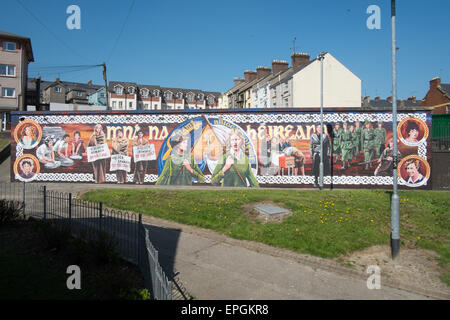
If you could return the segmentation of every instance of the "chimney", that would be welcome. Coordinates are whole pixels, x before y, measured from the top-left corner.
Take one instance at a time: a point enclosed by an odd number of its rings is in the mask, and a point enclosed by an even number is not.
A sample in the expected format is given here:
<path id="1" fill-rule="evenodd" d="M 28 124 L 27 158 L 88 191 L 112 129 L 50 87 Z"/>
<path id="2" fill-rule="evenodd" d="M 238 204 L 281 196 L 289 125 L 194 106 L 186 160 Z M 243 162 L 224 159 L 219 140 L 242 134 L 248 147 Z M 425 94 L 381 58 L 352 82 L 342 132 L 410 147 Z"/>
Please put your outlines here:
<path id="1" fill-rule="evenodd" d="M 310 61 L 310 57 L 309 54 L 305 53 L 293 53 L 291 56 L 292 67 L 294 68 L 298 66 L 309 62 Z"/>
<path id="2" fill-rule="evenodd" d="M 257 77 L 257 72 L 255 71 L 249 70 L 245 70 L 244 73 L 244 78 L 245 82 L 249 82 L 255 80 Z"/>
<path id="3" fill-rule="evenodd" d="M 92 80 L 89 80 L 87 84 L 90 85 L 92 85 Z"/>
<path id="4" fill-rule="evenodd" d="M 441 79 L 438 77 L 433 78 L 430 82 L 430 89 L 439 87 L 441 84 Z"/>
<path id="5" fill-rule="evenodd" d="M 241 78 L 234 78 L 234 87 L 235 87 L 244 82 L 245 82 L 245 80 Z"/>
<path id="6" fill-rule="evenodd" d="M 379 101 L 380 99 L 380 97 L 378 96 L 374 98 L 375 101 Z"/>
<path id="7" fill-rule="evenodd" d="M 392 103 L 392 96 L 389 96 L 389 98 L 388 96 L 386 100 L 391 103 Z"/>
<path id="8" fill-rule="evenodd" d="M 257 79 L 260 79 L 270 74 L 271 73 L 271 69 L 269 67 L 263 66 L 258 66 L 257 71 Z"/>
<path id="9" fill-rule="evenodd" d="M 57 76 L 55 81 L 57 82 L 60 82 L 59 76 L 58 78 Z"/>
<path id="10" fill-rule="evenodd" d="M 415 96 L 412 96 L 408 98 L 408 101 L 411 101 L 416 102 L 417 101 Z"/>
<path id="11" fill-rule="evenodd" d="M 281 60 L 273 60 L 272 63 L 272 67 L 273 73 L 274 75 L 279 73 L 280 72 L 287 70 L 289 68 L 288 63 L 287 61 Z"/>

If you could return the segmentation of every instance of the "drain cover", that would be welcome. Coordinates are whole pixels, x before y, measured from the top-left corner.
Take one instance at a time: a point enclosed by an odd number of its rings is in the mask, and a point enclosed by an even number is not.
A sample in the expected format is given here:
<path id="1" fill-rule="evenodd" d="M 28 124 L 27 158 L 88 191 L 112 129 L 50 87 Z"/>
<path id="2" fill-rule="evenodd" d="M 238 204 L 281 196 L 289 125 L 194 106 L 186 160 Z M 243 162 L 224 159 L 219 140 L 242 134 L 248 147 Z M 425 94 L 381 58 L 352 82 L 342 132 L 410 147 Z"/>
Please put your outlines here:
<path id="1" fill-rule="evenodd" d="M 286 213 L 290 212 L 288 210 L 280 207 L 267 204 L 262 204 L 254 207 L 255 209 L 264 214 L 269 215 L 269 216 L 279 214 Z"/>

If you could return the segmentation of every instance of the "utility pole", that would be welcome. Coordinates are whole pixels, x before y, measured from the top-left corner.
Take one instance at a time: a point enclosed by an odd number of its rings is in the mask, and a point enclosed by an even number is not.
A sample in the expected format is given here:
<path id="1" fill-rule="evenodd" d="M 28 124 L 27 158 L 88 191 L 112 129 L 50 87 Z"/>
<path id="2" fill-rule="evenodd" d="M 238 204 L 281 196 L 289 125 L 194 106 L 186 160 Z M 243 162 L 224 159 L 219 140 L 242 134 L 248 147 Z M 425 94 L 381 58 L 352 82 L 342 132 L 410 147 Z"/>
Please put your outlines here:
<path id="1" fill-rule="evenodd" d="M 320 126 L 321 130 L 320 139 L 320 156 L 319 175 L 319 189 L 322 190 L 323 188 L 323 177 L 324 173 L 323 154 L 323 122 L 323 62 L 325 53 L 321 52 L 320 54 L 319 52 L 318 59 L 319 59 L 321 63 L 320 86 Z"/>
<path id="2" fill-rule="evenodd" d="M 398 178 L 397 163 L 398 159 L 397 157 L 398 153 L 397 144 L 397 103 L 396 80 L 396 27 L 395 23 L 396 11 L 396 5 L 395 0 L 391 0 L 391 11 L 392 33 L 392 83 L 393 105 L 392 119 L 393 135 L 393 192 L 391 202 L 391 252 L 393 261 L 398 256 L 400 249 L 400 220 L 399 207 L 400 203 L 398 193 Z"/>
<path id="3" fill-rule="evenodd" d="M 104 84 L 105 89 L 106 105 L 107 110 L 110 110 L 109 101 L 107 86 L 107 77 L 106 68 L 106 64 L 104 61 L 102 64 L 103 68 L 103 72 Z"/>

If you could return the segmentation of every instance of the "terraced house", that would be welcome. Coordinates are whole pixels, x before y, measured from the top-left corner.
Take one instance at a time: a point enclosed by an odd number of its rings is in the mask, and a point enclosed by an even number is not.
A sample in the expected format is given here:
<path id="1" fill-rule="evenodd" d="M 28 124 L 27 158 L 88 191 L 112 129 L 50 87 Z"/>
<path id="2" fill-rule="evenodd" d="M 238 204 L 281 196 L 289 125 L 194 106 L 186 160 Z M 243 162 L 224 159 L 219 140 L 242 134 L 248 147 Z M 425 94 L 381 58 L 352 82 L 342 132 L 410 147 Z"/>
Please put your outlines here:
<path id="1" fill-rule="evenodd" d="M 210 92 L 194 89 L 170 88 L 162 87 L 155 85 L 143 85 L 132 82 L 109 81 L 108 91 L 110 104 L 112 110 L 171 110 L 194 109 L 218 109 L 218 104 L 219 92 Z"/>

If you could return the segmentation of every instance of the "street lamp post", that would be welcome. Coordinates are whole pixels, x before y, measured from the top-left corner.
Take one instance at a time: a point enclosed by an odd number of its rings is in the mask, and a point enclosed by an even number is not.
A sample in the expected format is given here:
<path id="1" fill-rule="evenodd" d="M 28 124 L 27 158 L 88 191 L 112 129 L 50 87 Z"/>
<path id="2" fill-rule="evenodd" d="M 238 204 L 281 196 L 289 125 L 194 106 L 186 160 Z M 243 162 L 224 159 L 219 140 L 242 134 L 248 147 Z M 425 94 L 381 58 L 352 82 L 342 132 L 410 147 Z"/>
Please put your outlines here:
<path id="1" fill-rule="evenodd" d="M 395 0 L 391 0 L 391 11 L 392 33 L 392 83 L 393 105 L 392 119 L 393 133 L 393 193 L 391 201 L 391 249 L 392 259 L 394 259 L 398 256 L 400 249 L 400 220 L 399 207 L 400 203 L 398 193 L 398 184 L 397 157 L 398 153 L 397 148 L 397 103 L 396 80 L 396 38 L 395 19 L 396 13 Z"/>
<path id="2" fill-rule="evenodd" d="M 319 189 L 322 190 L 323 188 L 323 177 L 324 173 L 323 154 L 323 62 L 325 53 L 321 52 L 320 54 L 319 52 L 318 59 L 319 59 L 321 63 L 320 88 L 320 124 L 321 132 L 319 137 L 320 139 L 320 155 L 319 176 Z"/>

